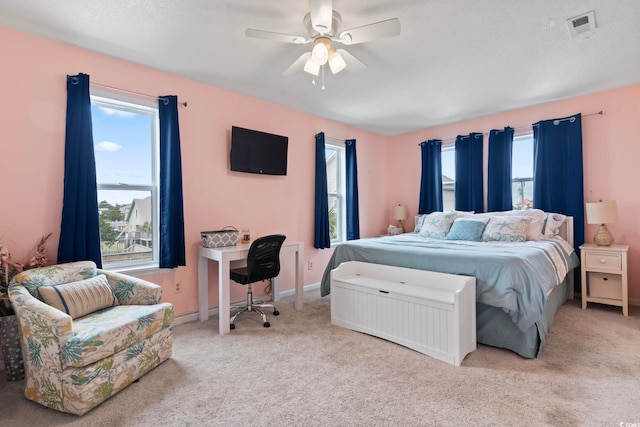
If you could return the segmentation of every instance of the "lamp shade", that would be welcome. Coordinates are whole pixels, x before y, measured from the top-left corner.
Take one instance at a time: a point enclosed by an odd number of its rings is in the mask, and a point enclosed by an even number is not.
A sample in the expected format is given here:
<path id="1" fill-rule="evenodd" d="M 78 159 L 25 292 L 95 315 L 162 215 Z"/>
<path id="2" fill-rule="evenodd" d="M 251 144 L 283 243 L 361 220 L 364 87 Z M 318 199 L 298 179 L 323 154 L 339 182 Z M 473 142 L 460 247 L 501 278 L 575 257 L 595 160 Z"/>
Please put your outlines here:
<path id="1" fill-rule="evenodd" d="M 408 214 L 406 206 L 402 205 L 398 205 L 393 207 L 392 215 L 394 220 L 398 220 L 399 221 L 407 219 Z"/>
<path id="2" fill-rule="evenodd" d="M 314 46 L 312 50 L 311 58 L 315 63 L 319 65 L 323 65 L 327 63 L 329 54 L 330 40 L 325 37 L 318 37 L 314 42 Z"/>
<path id="3" fill-rule="evenodd" d="M 608 201 L 605 201 L 586 203 L 586 215 L 588 224 L 605 224 L 617 222 L 618 218 L 617 204 L 615 200 Z"/>
<path id="4" fill-rule="evenodd" d="M 329 51 L 329 55 L 328 60 L 329 66 L 333 74 L 336 74 L 341 71 L 346 67 L 346 63 L 340 54 L 335 49 L 331 48 Z"/>
<path id="5" fill-rule="evenodd" d="M 320 69 L 320 65 L 313 61 L 311 57 L 309 57 L 306 61 L 304 67 L 304 71 L 315 76 L 318 76 Z"/>

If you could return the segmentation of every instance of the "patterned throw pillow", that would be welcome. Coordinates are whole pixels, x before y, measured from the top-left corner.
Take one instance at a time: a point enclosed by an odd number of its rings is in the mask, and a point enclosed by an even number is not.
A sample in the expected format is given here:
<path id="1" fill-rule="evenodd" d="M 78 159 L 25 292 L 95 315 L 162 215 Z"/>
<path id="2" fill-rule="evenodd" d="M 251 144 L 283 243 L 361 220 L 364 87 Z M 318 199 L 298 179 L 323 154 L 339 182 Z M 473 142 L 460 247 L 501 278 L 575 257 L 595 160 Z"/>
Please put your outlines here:
<path id="1" fill-rule="evenodd" d="M 490 219 L 484 230 L 481 239 L 485 241 L 522 242 L 526 241 L 526 236 L 527 228 L 531 218 L 515 216 L 498 216 Z"/>
<path id="2" fill-rule="evenodd" d="M 415 219 L 414 231 L 415 233 L 419 233 L 421 229 L 423 222 L 427 215 L 425 214 L 417 214 L 419 215 L 415 215 L 414 221 Z"/>
<path id="3" fill-rule="evenodd" d="M 117 304 L 117 300 L 112 291 L 109 285 L 105 275 L 99 275 L 92 278 L 58 285 L 46 286 L 40 287 L 39 290 L 44 302 L 71 316 L 74 319 L 84 316 L 100 309 L 112 306 Z"/>
<path id="4" fill-rule="evenodd" d="M 556 213 L 545 213 L 544 225 L 543 230 L 543 236 L 548 239 L 553 237 L 559 234 L 559 228 L 565 220 L 566 216 L 562 214 Z"/>
<path id="5" fill-rule="evenodd" d="M 543 211 L 538 209 L 529 209 L 525 210 L 515 210 L 504 212 L 505 215 L 509 215 L 521 217 L 527 217 L 531 219 L 527 227 L 526 236 L 526 240 L 540 240 L 543 236 L 542 232 L 543 230 L 545 216 Z"/>
<path id="6" fill-rule="evenodd" d="M 424 238 L 441 239 L 445 239 L 453 222 L 456 217 L 456 212 L 434 212 L 425 216 L 423 222 L 419 235 Z"/>
<path id="7" fill-rule="evenodd" d="M 449 232 L 446 237 L 447 240 L 457 240 L 476 241 L 480 241 L 484 228 L 489 219 L 456 218 L 453 223 Z"/>

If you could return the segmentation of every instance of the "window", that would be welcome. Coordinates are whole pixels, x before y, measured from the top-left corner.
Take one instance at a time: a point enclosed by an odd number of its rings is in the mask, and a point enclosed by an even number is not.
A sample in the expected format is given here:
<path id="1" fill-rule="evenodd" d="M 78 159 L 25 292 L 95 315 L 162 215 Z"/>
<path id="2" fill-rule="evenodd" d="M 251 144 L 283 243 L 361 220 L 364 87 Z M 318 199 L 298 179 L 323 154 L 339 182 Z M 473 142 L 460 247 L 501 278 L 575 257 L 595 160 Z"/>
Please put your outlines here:
<path id="1" fill-rule="evenodd" d="M 335 142 L 325 142 L 325 154 L 327 174 L 327 184 L 329 215 L 329 226 L 331 243 L 346 242 L 346 189 L 345 148 L 343 143 Z"/>
<path id="2" fill-rule="evenodd" d="M 159 235 L 158 230 L 158 180 L 158 153 L 159 139 L 157 106 L 147 105 L 138 101 L 116 99 L 103 95 L 91 95 L 93 132 L 96 168 L 101 246 L 103 266 L 111 268 L 121 268 L 143 266 L 151 266 L 157 264 Z"/>
<path id="3" fill-rule="evenodd" d="M 513 140 L 512 159 L 512 197 L 513 209 L 531 209 L 533 205 L 533 167 L 534 163 L 533 156 L 533 133 L 529 133 L 515 136 Z"/>
<path id="4" fill-rule="evenodd" d="M 454 210 L 455 206 L 455 145 L 451 145 L 446 147 L 442 147 L 441 152 L 442 176 L 442 187 L 443 211 L 447 211 Z"/>

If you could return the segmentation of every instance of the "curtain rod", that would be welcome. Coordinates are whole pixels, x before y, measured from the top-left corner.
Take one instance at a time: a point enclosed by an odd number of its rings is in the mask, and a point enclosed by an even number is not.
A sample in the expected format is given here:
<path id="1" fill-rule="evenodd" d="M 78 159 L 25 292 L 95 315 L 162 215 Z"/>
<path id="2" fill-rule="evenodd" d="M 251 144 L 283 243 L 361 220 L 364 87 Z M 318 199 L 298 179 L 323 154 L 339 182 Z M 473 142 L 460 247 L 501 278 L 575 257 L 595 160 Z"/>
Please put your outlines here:
<path id="1" fill-rule="evenodd" d="M 532 125 L 520 125 L 522 126 L 514 127 L 514 132 L 520 130 L 528 129 L 532 127 Z M 603 110 L 600 110 L 599 112 L 587 114 L 582 115 L 582 117 L 585 117 L 597 115 L 602 115 L 604 114 Z M 574 117 L 568 117 L 570 118 L 558 119 L 554 120 L 554 124 L 558 125 L 560 121 L 570 120 Z M 441 139 L 441 142 L 450 141 L 454 141 L 457 137 L 458 136 L 454 137 L 453 137 L 445 139 Z M 481 133 L 484 135 L 488 135 L 489 134 L 485 132 Z M 420 146 L 421 142 L 417 145 Z"/>
<path id="2" fill-rule="evenodd" d="M 90 82 L 90 85 L 98 86 L 98 87 L 117 91 L 125 93 L 132 94 L 148 98 L 155 100 L 165 100 L 165 98 L 158 96 L 154 96 L 137 92 L 124 89 L 106 85 L 94 82 Z M 181 102 L 178 104 L 184 107 L 187 107 L 187 101 Z"/>

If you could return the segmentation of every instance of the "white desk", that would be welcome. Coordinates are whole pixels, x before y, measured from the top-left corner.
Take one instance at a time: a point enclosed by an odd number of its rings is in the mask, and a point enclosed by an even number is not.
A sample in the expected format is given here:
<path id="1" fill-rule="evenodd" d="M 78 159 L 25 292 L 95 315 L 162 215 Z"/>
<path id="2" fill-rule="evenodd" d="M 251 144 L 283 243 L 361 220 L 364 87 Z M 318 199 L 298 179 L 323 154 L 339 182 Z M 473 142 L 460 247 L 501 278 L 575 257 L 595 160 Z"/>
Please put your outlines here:
<path id="1" fill-rule="evenodd" d="M 208 320 L 209 303 L 208 302 L 209 288 L 208 271 L 208 260 L 218 261 L 219 321 L 219 334 L 226 334 L 230 332 L 230 261 L 246 259 L 250 244 L 239 244 L 234 246 L 214 248 L 199 247 L 198 272 L 198 287 L 199 317 L 200 321 Z M 281 253 L 295 252 L 296 256 L 295 289 L 295 301 L 294 306 L 297 311 L 303 308 L 303 242 L 289 242 L 285 240 L 281 249 Z M 279 286 L 277 278 L 273 282 L 273 301 L 279 301 Z"/>

